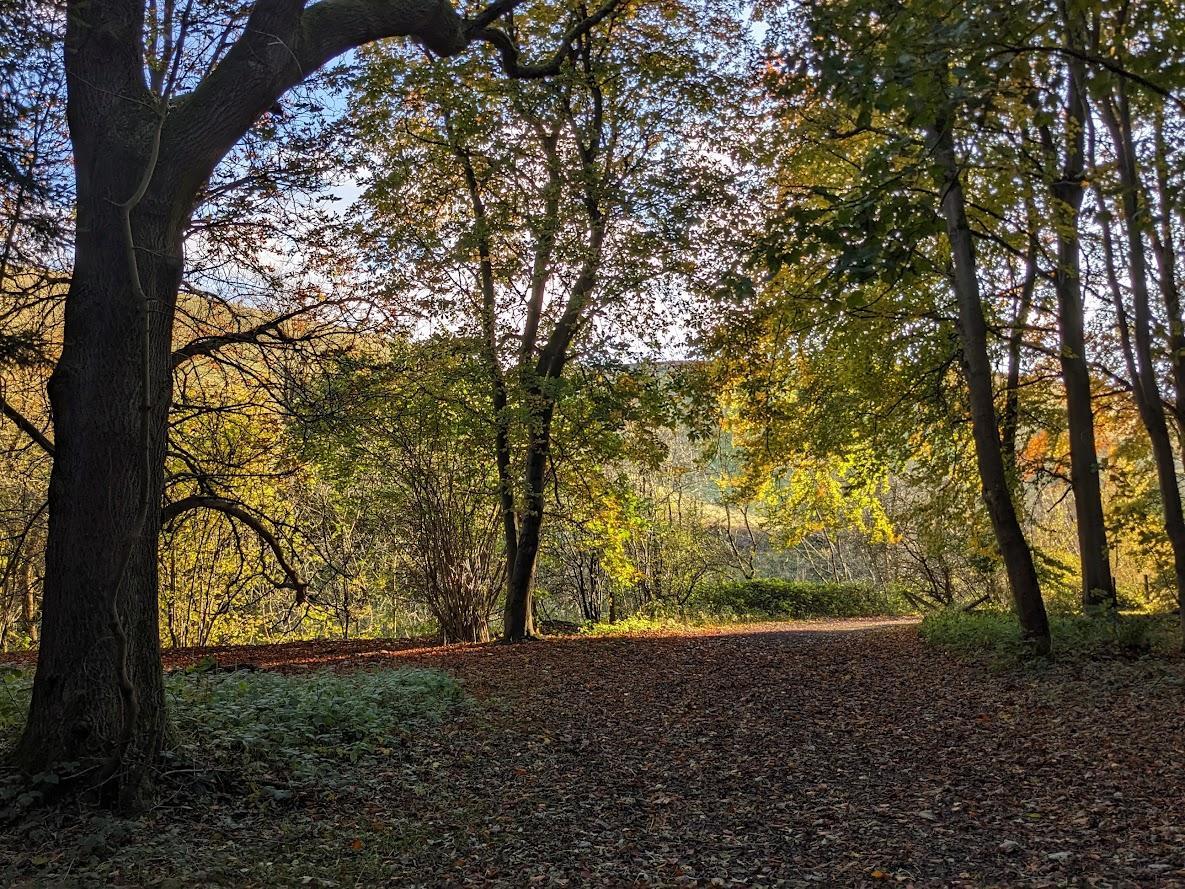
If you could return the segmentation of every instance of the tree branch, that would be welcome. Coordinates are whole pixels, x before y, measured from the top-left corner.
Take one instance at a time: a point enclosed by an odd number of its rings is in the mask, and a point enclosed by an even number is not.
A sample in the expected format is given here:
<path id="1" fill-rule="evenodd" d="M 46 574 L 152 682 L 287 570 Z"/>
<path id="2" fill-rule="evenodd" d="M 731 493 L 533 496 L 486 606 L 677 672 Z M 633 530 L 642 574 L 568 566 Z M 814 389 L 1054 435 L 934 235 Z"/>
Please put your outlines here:
<path id="1" fill-rule="evenodd" d="M 194 358 L 208 356 L 228 345 L 256 343 L 267 334 L 274 334 L 280 342 L 289 342 L 290 338 L 280 329 L 281 325 L 308 311 L 307 307 L 303 306 L 241 331 L 200 337 L 175 350 L 171 357 L 171 367 L 175 369 Z"/>
<path id="2" fill-rule="evenodd" d="M 285 92 L 349 50 L 388 37 L 414 37 L 438 56 L 456 56 L 477 39 L 491 44 L 498 50 L 505 73 L 516 78 L 540 78 L 556 73 L 571 52 L 572 43 L 610 15 L 624 0 L 608 0 L 594 12 L 575 22 L 550 58 L 538 64 L 521 65 L 519 50 L 505 32 L 492 27 L 492 22 L 511 12 L 523 0 L 496 0 L 468 21 L 446 0 L 319 0 L 305 10 L 303 0 L 258 0 L 242 32 L 223 59 L 192 92 L 179 102 L 166 127 L 165 141 L 175 168 L 193 179 L 194 188 L 210 175 L 215 165 L 249 128 Z"/>
<path id="3" fill-rule="evenodd" d="M 167 505 L 162 509 L 161 518 L 162 524 L 169 523 L 185 512 L 196 509 L 207 509 L 223 513 L 242 522 L 252 529 L 268 546 L 288 580 L 278 587 L 295 590 L 298 605 L 305 600 L 308 586 L 288 560 L 278 539 L 257 516 L 248 510 L 243 504 L 227 498 L 205 495 L 192 495 Z"/>
<path id="4" fill-rule="evenodd" d="M 4 398 L 0 395 L 0 412 L 10 420 L 17 428 L 23 432 L 48 455 L 53 457 L 55 452 L 54 445 L 50 440 L 36 425 L 17 410 Z"/>
<path id="5" fill-rule="evenodd" d="M 1185 101 L 1173 94 L 1170 90 L 1108 58 L 1090 53 L 1071 47 L 1056 45 L 1006 45 L 990 55 L 1020 54 L 1026 52 L 1062 55 L 1106 70 L 1122 78 L 1133 82 L 1174 104 L 1180 108 L 1185 109 Z"/>
<path id="6" fill-rule="evenodd" d="M 580 19 L 566 32 L 560 44 L 548 59 L 539 63 L 524 66 L 520 62 L 520 51 L 507 34 L 500 29 L 486 26 L 483 21 L 489 11 L 510 4 L 510 0 L 499 0 L 472 21 L 469 32 L 470 39 L 481 40 L 490 44 L 498 51 L 504 73 L 515 79 L 538 79 L 556 74 L 574 50 L 574 43 L 626 2 L 626 0 L 607 0 L 594 12 Z"/>

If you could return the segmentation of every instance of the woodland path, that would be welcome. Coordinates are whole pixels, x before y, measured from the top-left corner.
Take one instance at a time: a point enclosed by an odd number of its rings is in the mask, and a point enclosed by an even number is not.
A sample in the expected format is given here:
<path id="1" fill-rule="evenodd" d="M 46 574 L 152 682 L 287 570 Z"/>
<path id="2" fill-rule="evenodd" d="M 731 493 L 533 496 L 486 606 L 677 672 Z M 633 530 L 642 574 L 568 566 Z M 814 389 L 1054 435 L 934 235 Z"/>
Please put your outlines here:
<path id="1" fill-rule="evenodd" d="M 370 818 L 401 820 L 422 839 L 388 861 L 392 881 L 430 885 L 683 885 L 1185 885 L 1185 671 L 1180 664 L 1105 662 L 1006 671 L 960 661 L 922 645 L 915 628 L 898 622 L 835 621 L 629 638 L 560 638 L 539 644 L 407 651 L 389 659 L 450 670 L 484 706 L 411 743 L 413 780 L 398 782 L 389 797 L 368 804 Z M 346 660 L 369 660 L 361 651 Z"/>
<path id="2" fill-rule="evenodd" d="M 476 703 L 408 739 L 389 764 L 334 800 L 311 802 L 290 848 L 311 844 L 340 850 L 310 885 L 473 886 L 884 886 L 1185 886 L 1185 662 L 1083 662 L 1007 670 L 961 661 L 921 644 L 915 627 L 895 621 L 834 621 L 609 638 L 564 637 L 526 645 L 428 648 L 369 642 L 280 646 L 232 652 L 267 667 L 295 671 L 311 666 L 429 666 L 453 673 Z M 219 834 L 243 850 L 261 822 L 244 822 Z M 197 655 L 171 656 L 178 665 Z"/>

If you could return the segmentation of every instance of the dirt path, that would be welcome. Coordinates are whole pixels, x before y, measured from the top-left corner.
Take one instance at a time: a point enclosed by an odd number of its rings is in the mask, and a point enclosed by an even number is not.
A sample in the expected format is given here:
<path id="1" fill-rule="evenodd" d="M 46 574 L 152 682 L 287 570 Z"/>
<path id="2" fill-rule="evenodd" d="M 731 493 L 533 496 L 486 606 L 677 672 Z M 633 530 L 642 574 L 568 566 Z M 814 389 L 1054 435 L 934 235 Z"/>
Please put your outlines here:
<path id="1" fill-rule="evenodd" d="M 892 621 L 840 621 L 626 638 L 564 638 L 526 645 L 441 648 L 383 643 L 315 644 L 221 651 L 223 663 L 251 661 L 292 672 L 316 665 L 437 667 L 456 675 L 477 704 L 410 738 L 383 768 L 357 776 L 357 783 L 275 815 L 241 816 L 217 807 L 159 825 L 157 850 L 111 882 L 139 884 L 145 871 L 166 875 L 184 856 L 187 874 L 220 856 L 240 862 L 205 885 L 576 886 L 1185 886 L 1185 663 L 1097 663 L 1002 671 L 962 662 L 922 645 L 913 627 Z M 172 655 L 180 666 L 200 653 Z"/>
<path id="2" fill-rule="evenodd" d="M 956 661 L 921 645 L 913 628 L 844 621 L 671 637 L 556 640 L 523 647 L 405 653 L 393 659 L 447 668 L 485 705 L 480 716 L 453 721 L 442 734 L 418 741 L 413 758 L 420 781 L 373 812 L 415 824 L 424 842 L 389 861 L 392 880 L 423 884 L 560 884 L 839 885 L 888 882 L 927 885 L 1185 885 L 1185 683 L 1182 668 L 1115 663 L 1004 673 Z"/>

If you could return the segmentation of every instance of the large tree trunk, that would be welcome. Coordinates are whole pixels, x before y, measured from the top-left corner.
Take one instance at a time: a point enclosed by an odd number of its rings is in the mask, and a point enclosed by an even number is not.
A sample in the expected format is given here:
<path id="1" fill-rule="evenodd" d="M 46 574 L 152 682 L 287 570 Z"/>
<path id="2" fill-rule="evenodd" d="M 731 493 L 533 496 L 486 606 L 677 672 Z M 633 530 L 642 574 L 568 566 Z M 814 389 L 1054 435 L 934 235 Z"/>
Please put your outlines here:
<path id="1" fill-rule="evenodd" d="M 132 214 L 138 282 L 134 279 L 120 203 L 134 192 L 150 158 L 129 154 L 96 159 L 91 170 L 79 172 L 79 213 L 74 272 L 67 299 L 63 351 L 48 387 L 55 421 L 55 456 L 50 485 L 42 637 L 29 720 L 16 752 L 17 762 L 28 771 L 41 771 L 59 763 L 73 763 L 84 784 L 95 778 L 121 797 L 135 792 L 143 765 L 157 753 L 165 727 L 157 606 L 157 542 L 171 384 L 169 335 L 181 268 L 180 225 L 165 206 L 149 198 Z"/>
<path id="2" fill-rule="evenodd" d="M 942 208 L 951 249 L 963 355 L 963 367 L 968 386 L 974 442 L 983 495 L 1009 579 L 1017 615 L 1025 638 L 1032 643 L 1038 653 L 1048 653 L 1050 646 L 1049 625 L 1031 553 L 1020 525 L 1012 499 L 1001 448 L 995 408 L 991 366 L 987 348 L 987 331 L 976 273 L 975 252 L 965 210 L 965 204 L 949 121 L 940 121 L 933 129 L 934 159 L 941 172 Z"/>
<path id="3" fill-rule="evenodd" d="M 157 553 L 171 379 L 169 359 L 174 306 L 182 270 L 182 237 L 195 198 L 219 161 L 281 95 L 335 57 L 378 38 L 414 35 L 439 56 L 460 53 L 473 39 L 510 43 L 493 24 L 517 3 L 495 3 L 470 21 L 443 0 L 405 0 L 389 3 L 255 3 L 244 27 L 209 73 L 184 97 L 171 96 L 169 64 L 158 66 L 146 80 L 143 0 L 69 0 L 65 45 L 67 112 L 75 163 L 77 215 L 74 271 L 66 300 L 63 350 L 49 385 L 55 432 L 41 645 L 29 719 L 16 752 L 17 763 L 31 771 L 69 762 L 79 782 L 100 784 L 127 800 L 159 745 L 165 726 L 158 620 Z M 514 76 L 546 76 L 558 71 L 566 52 L 538 66 L 520 66 L 515 53 L 502 52 L 503 69 Z"/>
<path id="4" fill-rule="evenodd" d="M 185 185 L 162 151 L 163 109 L 144 83 L 140 43 L 144 9 L 132 2 L 72 7 L 66 44 L 67 108 L 75 164 L 77 213 L 73 272 L 65 303 L 63 350 L 47 387 L 54 420 L 54 461 L 50 479 L 41 643 L 29 717 L 14 757 L 30 773 L 58 767 L 70 770 L 64 786 L 100 787 L 104 798 L 133 803 L 146 768 L 159 750 L 166 724 L 159 640 L 157 546 L 171 388 L 170 350 L 173 314 L 182 271 L 182 237 L 196 191 L 205 176 L 188 169 Z"/>

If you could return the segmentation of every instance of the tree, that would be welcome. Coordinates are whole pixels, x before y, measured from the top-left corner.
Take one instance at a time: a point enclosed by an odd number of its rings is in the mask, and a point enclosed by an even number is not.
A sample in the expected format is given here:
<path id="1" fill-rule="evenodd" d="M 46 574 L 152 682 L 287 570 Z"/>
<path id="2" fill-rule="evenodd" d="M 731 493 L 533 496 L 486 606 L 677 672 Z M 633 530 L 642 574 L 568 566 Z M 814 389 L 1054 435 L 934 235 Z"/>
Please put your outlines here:
<path id="1" fill-rule="evenodd" d="M 999 33 L 1007 34 L 1013 20 L 968 9 L 956 15 L 921 4 L 904 9 L 859 2 L 810 6 L 790 19 L 785 57 L 771 76 L 776 96 L 786 96 L 830 143 L 820 172 L 799 189 L 803 197 L 782 212 L 792 236 L 790 245 L 778 244 L 775 228 L 763 253 L 774 274 L 793 264 L 810 269 L 830 260 L 829 277 L 847 287 L 843 297 L 848 314 L 884 318 L 886 328 L 911 337 L 932 329 L 934 320 L 952 319 L 954 324 L 984 497 L 1008 573 L 1023 631 L 1040 649 L 1048 650 L 1048 629 L 1035 566 L 1012 495 L 1012 475 L 1001 445 L 989 324 L 980 280 L 999 265 L 979 262 L 965 188 L 977 142 L 960 151 L 963 120 L 987 116 L 1001 78 L 991 54 Z M 981 240 L 1009 254 L 1009 239 L 989 230 Z M 998 197 L 975 207 L 989 219 Z M 920 356 L 901 349 L 903 365 L 915 365 Z M 893 352 L 893 347 L 873 343 L 866 353 Z M 938 292 L 943 284 L 954 298 L 952 307 Z M 943 360 L 929 364 L 942 379 Z"/>
<path id="2" fill-rule="evenodd" d="M 1072 485 L 1076 510 L 1083 602 L 1086 607 L 1116 608 L 1117 603 L 1102 501 L 1098 454 L 1095 438 L 1091 372 L 1086 349 L 1084 297 L 1082 285 L 1080 228 L 1081 210 L 1086 190 L 1086 145 L 1089 110 L 1087 102 L 1086 65 L 1079 56 L 1086 50 L 1087 19 L 1076 4 L 1062 3 L 1062 37 L 1067 51 L 1064 66 L 1065 95 L 1060 110 L 1063 128 L 1060 166 L 1058 144 L 1048 123 L 1037 115 L 1057 247 L 1057 264 L 1054 276 L 1059 339 L 1058 354 L 1066 396 Z"/>
<path id="3" fill-rule="evenodd" d="M 948 109 L 939 112 L 930 132 L 942 196 L 942 204 L 952 256 L 954 289 L 958 303 L 963 365 L 969 391 L 976 456 L 983 494 L 1007 571 L 1017 613 L 1023 632 L 1039 653 L 1049 653 L 1050 631 L 1033 558 L 1016 513 L 1000 444 L 987 342 L 987 331 L 976 273 L 975 252 L 967 220 L 962 187 L 951 128 L 954 123 Z"/>
<path id="4" fill-rule="evenodd" d="M 214 53 L 196 61 L 185 52 L 191 17 L 167 4 L 161 21 L 148 21 L 143 0 L 68 3 L 65 48 L 68 116 L 76 170 L 76 231 L 74 266 L 65 303 L 64 345 L 48 387 L 54 415 L 54 462 L 50 486 L 42 640 L 29 718 L 15 753 L 17 764 L 33 773 L 60 763 L 77 763 L 64 785 L 103 787 L 103 798 L 133 803 L 166 730 L 157 615 L 157 555 L 171 379 L 171 336 L 183 266 L 182 239 L 200 194 L 218 163 L 279 98 L 312 73 L 354 47 L 385 37 L 413 36 L 440 55 L 456 55 L 477 41 L 494 45 L 509 75 L 544 76 L 558 70 L 576 39 L 612 11 L 614 1 L 576 22 L 553 56 L 539 66 L 522 66 L 517 47 L 495 24 L 519 3 L 500 0 L 466 19 L 444 0 L 282 2 L 263 0 L 253 5 L 240 31 L 232 21 Z"/>
<path id="5" fill-rule="evenodd" d="M 576 41 L 571 66 L 546 84 L 483 81 L 480 91 L 457 90 L 456 61 L 429 68 L 412 66 L 397 52 L 377 52 L 371 57 L 370 80 L 359 104 L 358 125 L 377 149 L 365 152 L 360 163 L 376 170 L 366 198 L 371 217 L 365 225 L 386 263 L 389 286 L 409 302 L 423 300 L 427 289 L 439 318 L 474 335 L 488 376 L 488 412 L 494 431 L 491 459 L 497 470 L 507 578 L 503 633 L 508 642 L 533 637 L 533 584 L 544 531 L 557 425 L 574 392 L 573 367 L 607 363 L 663 330 L 660 304 L 690 272 L 697 221 L 720 192 L 719 176 L 693 147 L 694 129 L 707 126 L 731 80 L 710 71 L 711 54 L 721 51 L 714 36 L 684 26 L 696 18 L 681 5 L 637 4 L 605 18 Z M 405 175 L 411 157 L 435 174 L 435 189 Z"/>
<path id="6" fill-rule="evenodd" d="M 1092 66 L 1086 86 L 1107 138 L 1093 141 L 1095 176 L 1092 182 L 1097 200 L 1102 260 L 1122 355 L 1139 415 L 1148 436 L 1159 487 L 1163 525 L 1172 555 L 1179 604 L 1185 605 L 1185 518 L 1166 401 L 1176 422 L 1179 446 L 1185 403 L 1185 325 L 1177 282 L 1174 230 L 1181 223 L 1165 133 L 1166 118 L 1180 117 L 1181 102 L 1165 87 L 1179 77 L 1174 67 L 1165 64 L 1165 53 L 1178 45 L 1170 38 L 1149 40 L 1150 34 L 1180 34 L 1180 11 L 1174 8 L 1137 10 L 1121 5 L 1097 9 L 1091 24 L 1096 44 L 1107 47 L 1107 63 Z M 1152 283 L 1159 285 L 1160 307 L 1153 302 Z M 1183 641 L 1185 643 L 1185 608 L 1181 609 Z M 1148 139 L 1141 138 L 1140 129 L 1151 131 Z M 1167 363 L 1168 381 L 1160 379 Z"/>

